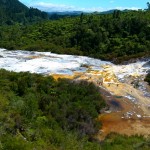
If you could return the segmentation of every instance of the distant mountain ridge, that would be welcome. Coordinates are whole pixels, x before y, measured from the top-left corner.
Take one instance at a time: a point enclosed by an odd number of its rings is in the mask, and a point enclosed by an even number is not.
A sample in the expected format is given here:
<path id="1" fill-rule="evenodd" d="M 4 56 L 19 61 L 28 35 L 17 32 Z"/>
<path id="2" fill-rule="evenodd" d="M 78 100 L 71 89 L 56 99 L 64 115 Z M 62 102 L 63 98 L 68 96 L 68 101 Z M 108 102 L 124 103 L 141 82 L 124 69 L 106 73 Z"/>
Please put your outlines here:
<path id="1" fill-rule="evenodd" d="M 0 24 L 6 24 L 10 25 L 16 23 L 16 22 L 24 24 L 28 23 L 33 22 L 39 21 L 44 19 L 48 19 L 48 17 L 47 13 L 46 13 L 34 8 L 29 8 L 22 3 L 18 0 L 0 0 Z"/>
<path id="2" fill-rule="evenodd" d="M 118 11 L 125 12 L 132 11 L 127 9 L 123 10 L 113 9 L 111 10 L 110 10 L 99 12 L 98 11 L 94 12 L 90 12 L 76 11 L 66 11 L 60 12 L 56 11 L 52 12 L 47 12 L 49 16 L 50 17 L 48 18 L 53 20 L 65 17 L 70 16 L 70 17 L 77 16 L 81 15 L 82 13 L 87 14 L 112 14 L 115 12 L 113 11 Z"/>
<path id="3" fill-rule="evenodd" d="M 55 20 L 66 17 L 73 17 L 81 15 L 81 13 L 84 13 L 81 11 L 65 11 L 61 12 L 47 12 L 50 20 Z"/>
<path id="4" fill-rule="evenodd" d="M 48 12 L 49 15 L 55 14 L 62 15 L 79 15 L 84 12 L 80 11 L 64 11 L 62 12 Z"/>

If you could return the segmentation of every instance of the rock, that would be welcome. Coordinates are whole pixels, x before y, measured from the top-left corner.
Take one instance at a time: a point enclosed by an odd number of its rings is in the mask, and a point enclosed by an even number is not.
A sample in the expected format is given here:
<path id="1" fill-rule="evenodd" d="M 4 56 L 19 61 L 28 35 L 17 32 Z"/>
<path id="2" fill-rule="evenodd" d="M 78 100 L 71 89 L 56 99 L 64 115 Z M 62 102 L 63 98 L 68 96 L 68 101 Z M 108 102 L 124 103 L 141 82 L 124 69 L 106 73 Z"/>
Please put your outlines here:
<path id="1" fill-rule="evenodd" d="M 150 72 L 150 70 L 148 70 L 145 72 L 149 74 Z"/>
<path id="2" fill-rule="evenodd" d="M 149 61 L 142 66 L 143 67 L 150 67 L 150 61 Z"/>
<path id="3" fill-rule="evenodd" d="M 137 114 L 137 117 L 140 118 L 143 116 Z"/>

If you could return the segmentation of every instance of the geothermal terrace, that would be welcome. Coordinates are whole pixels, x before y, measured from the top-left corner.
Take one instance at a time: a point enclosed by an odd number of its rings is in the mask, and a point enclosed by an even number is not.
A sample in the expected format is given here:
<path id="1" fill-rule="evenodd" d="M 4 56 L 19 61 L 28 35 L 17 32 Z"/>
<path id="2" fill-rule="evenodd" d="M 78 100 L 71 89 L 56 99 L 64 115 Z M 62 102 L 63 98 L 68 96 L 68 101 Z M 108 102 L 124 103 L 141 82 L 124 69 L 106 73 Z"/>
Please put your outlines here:
<path id="1" fill-rule="evenodd" d="M 30 71 L 28 72 L 41 74 L 45 76 L 48 75 L 52 75 L 56 80 L 59 78 L 66 78 L 71 79 L 76 81 L 85 80 L 89 82 L 93 82 L 97 86 L 99 86 L 100 92 L 106 101 L 109 107 L 102 111 L 100 117 L 99 115 L 99 120 L 101 120 L 103 125 L 102 129 L 100 130 L 99 137 L 101 138 L 105 137 L 108 133 L 113 132 L 117 132 L 123 134 L 131 135 L 136 134 L 140 134 L 145 136 L 149 136 L 149 133 L 146 131 L 150 131 L 150 88 L 144 80 L 145 76 L 150 70 L 150 60 L 140 61 L 133 63 L 125 65 L 116 65 L 110 62 L 91 58 L 82 56 L 65 55 L 61 55 L 55 54 L 48 52 L 43 52 L 15 51 L 9 51 L 4 49 L 0 49 L 0 68 L 2 68 L 10 71 L 21 72 Z"/>

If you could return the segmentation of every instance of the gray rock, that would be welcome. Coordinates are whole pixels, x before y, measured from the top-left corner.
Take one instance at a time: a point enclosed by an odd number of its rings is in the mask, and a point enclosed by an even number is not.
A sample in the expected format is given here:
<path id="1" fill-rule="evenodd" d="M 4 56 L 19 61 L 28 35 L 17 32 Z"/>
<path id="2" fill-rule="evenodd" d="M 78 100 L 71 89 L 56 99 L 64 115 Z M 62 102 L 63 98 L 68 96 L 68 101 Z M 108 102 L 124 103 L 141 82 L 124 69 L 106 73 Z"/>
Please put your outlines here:
<path id="1" fill-rule="evenodd" d="M 149 74 L 150 73 L 150 69 L 145 72 Z"/>
<path id="2" fill-rule="evenodd" d="M 142 66 L 144 67 L 150 67 L 150 61 L 149 61 Z"/>

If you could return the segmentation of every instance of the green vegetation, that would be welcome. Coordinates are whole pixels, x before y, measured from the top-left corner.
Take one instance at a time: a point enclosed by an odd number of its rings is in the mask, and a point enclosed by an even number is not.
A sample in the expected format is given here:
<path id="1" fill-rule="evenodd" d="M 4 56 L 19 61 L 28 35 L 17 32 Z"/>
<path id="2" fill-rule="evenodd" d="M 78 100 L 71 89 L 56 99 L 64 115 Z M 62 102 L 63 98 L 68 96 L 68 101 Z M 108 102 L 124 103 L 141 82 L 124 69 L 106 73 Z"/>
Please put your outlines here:
<path id="1" fill-rule="evenodd" d="M 150 141 L 148 140 L 149 139 L 145 140 L 141 137 L 136 136 L 128 137 L 120 135 L 117 135 L 112 133 L 112 134 L 109 135 L 104 142 L 103 144 L 102 142 L 102 150 L 148 150 L 150 147 Z"/>
<path id="2" fill-rule="evenodd" d="M 76 83 L 69 80 L 59 79 L 61 80 L 56 81 L 51 77 L 44 77 L 41 75 L 26 73 L 19 73 L 9 72 L 4 70 L 0 70 L 0 140 L 0 149 L 5 150 L 31 150 L 35 149 L 39 150 L 43 149 L 44 150 L 50 149 L 55 150 L 63 149 L 61 150 L 102 150 L 110 150 L 115 148 L 115 150 L 126 149 L 140 149 L 144 150 L 148 149 L 148 141 L 141 137 L 134 136 L 127 139 L 126 137 L 112 134 L 107 139 L 101 143 L 96 142 L 94 136 L 97 132 L 100 127 L 100 123 L 96 121 L 101 108 L 105 107 L 105 103 L 101 96 L 100 96 L 98 88 L 91 83 L 84 82 Z"/>
<path id="3" fill-rule="evenodd" d="M 148 82 L 149 86 L 150 84 L 150 73 L 146 76 L 145 81 Z"/>
<path id="4" fill-rule="evenodd" d="M 43 12 L 40 11 L 40 10 L 32 8 L 29 8 L 17 0 L 0 0 L 0 25 L 12 25 L 16 23 L 24 24 L 33 23 L 38 21 L 42 21 L 43 20 L 48 19 L 48 17 L 47 13 Z"/>
<path id="5" fill-rule="evenodd" d="M 0 46 L 9 49 L 22 49 L 44 51 L 50 51 L 55 53 L 85 55 L 106 60 L 111 60 L 117 63 L 134 58 L 137 58 L 150 55 L 150 49 L 149 51 L 150 43 L 150 11 L 134 11 L 124 12 L 116 11 L 112 14 L 104 15 L 98 15 L 94 14 L 86 15 L 81 14 L 81 16 L 77 17 L 69 18 L 65 18 L 53 21 L 48 21 L 39 23 L 32 25 L 23 26 L 18 24 L 11 26 L 0 26 Z"/>
<path id="6" fill-rule="evenodd" d="M 56 20 L 48 20 L 48 14 L 42 12 L 37 9 L 31 8 L 30 9 L 21 3 L 17 0 L 0 0 L 0 18 L 1 22 L 0 31 L 0 46 L 9 49 L 24 49 L 28 50 L 49 51 L 57 53 L 67 54 L 84 55 L 88 56 L 102 59 L 106 60 L 110 60 L 117 63 L 134 58 L 139 58 L 145 56 L 147 57 L 150 56 L 150 18 L 149 3 L 147 3 L 148 9 L 144 11 L 141 10 L 137 11 L 131 11 L 123 12 L 116 10 L 111 14 L 82 14 L 76 17 L 69 17 L 63 18 Z M 55 15 L 54 17 L 51 19 L 55 19 Z"/>
<path id="7" fill-rule="evenodd" d="M 51 77 L 42 77 L 42 75 L 33 74 L 27 73 L 20 73 L 8 72 L 2 69 L 0 72 L 0 111 L 0 136 L 1 146 L 5 149 L 28 149 L 31 147 L 36 147 L 40 149 L 46 149 L 49 147 L 61 147 L 66 150 L 67 145 L 71 147 L 81 140 L 82 146 L 90 145 L 89 139 L 94 139 L 93 135 L 95 135 L 100 127 L 100 123 L 96 121 L 101 108 L 105 107 L 105 102 L 100 96 L 98 88 L 93 85 L 93 84 L 85 82 L 78 83 L 74 83 L 68 80 L 62 80 L 56 81 Z"/>
<path id="8" fill-rule="evenodd" d="M 114 134 L 109 135 L 105 140 L 101 142 L 96 140 L 96 135 L 102 124 L 96 120 L 101 110 L 106 106 L 105 102 L 101 96 L 98 89 L 94 84 L 83 81 L 77 83 L 70 80 L 62 79 L 56 81 L 51 77 L 43 77 L 42 75 L 26 73 L 17 73 L 0 70 L 0 149 L 5 150 L 49 150 L 112 150 L 148 150 L 150 146 L 150 140 L 137 136 L 128 137 Z M 47 14 L 36 9 L 27 7 L 17 0 L 0 0 L 0 46 L 9 49 L 22 49 L 42 51 L 49 51 L 57 53 L 68 54 L 84 55 L 107 60 L 111 60 L 117 63 L 130 59 L 150 55 L 150 18 L 149 3 L 147 3 L 148 7 L 148 11 L 132 11 L 124 12 L 116 11 L 112 14 L 101 15 L 99 14 L 82 14 L 76 17 L 68 17 L 57 20 L 50 21 Z M 150 83 L 150 74 L 145 80 Z M 55 15 L 50 19 L 57 19 L 60 17 Z"/>

